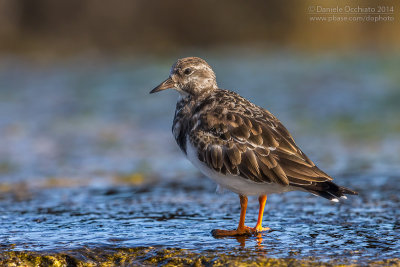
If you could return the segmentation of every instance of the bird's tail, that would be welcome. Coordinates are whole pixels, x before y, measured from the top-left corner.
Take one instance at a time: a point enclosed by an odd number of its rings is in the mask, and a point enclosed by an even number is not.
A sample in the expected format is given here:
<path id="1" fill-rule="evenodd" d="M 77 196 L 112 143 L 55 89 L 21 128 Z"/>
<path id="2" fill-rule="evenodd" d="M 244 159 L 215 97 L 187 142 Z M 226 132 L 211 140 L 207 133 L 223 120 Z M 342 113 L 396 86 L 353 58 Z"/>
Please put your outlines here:
<path id="1" fill-rule="evenodd" d="M 335 202 L 339 202 L 339 198 L 347 198 L 346 195 L 358 195 L 358 193 L 347 188 L 339 186 L 334 183 L 330 181 L 314 183 L 312 185 L 302 186 L 302 188 L 311 193 L 315 195 L 323 197 Z"/>

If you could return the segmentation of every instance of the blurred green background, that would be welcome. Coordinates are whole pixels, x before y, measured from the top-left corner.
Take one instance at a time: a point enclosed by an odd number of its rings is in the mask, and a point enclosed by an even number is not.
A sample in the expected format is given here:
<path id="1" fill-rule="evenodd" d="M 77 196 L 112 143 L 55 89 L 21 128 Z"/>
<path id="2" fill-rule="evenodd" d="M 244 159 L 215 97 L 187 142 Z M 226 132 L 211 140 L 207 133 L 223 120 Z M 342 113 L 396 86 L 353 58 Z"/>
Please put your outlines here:
<path id="1" fill-rule="evenodd" d="M 363 50 L 396 51 L 400 46 L 399 23 L 397 17 L 399 5 L 397 1 L 389 0 L 359 0 L 338 2 L 329 0 L 319 1 L 302 0 L 296 1 L 249 1 L 245 3 L 239 0 L 207 1 L 183 1 L 179 0 L 157 1 L 110 1 L 78 0 L 62 1 L 40 0 L 35 1 L 23 0 L 8 1 L 2 0 L 0 4 L 0 49 L 3 54 L 36 52 L 42 55 L 49 54 L 61 56 L 91 52 L 113 54 L 146 52 L 151 54 L 159 53 L 168 55 L 172 51 L 179 53 L 182 49 L 195 48 L 202 49 L 224 48 L 235 46 L 257 47 L 261 49 L 282 48 L 324 53 L 328 50 L 357 51 Z M 365 7 L 394 7 L 394 22 L 369 23 L 365 22 L 347 23 L 310 22 L 308 13 L 311 6 L 335 7 L 338 5 L 343 7 L 347 5 Z"/>
<path id="2" fill-rule="evenodd" d="M 170 66 L 181 56 L 200 56 L 207 60 L 215 70 L 220 87 L 234 90 L 277 115 L 291 131 L 299 144 L 312 158 L 333 175 L 363 172 L 391 173 L 399 171 L 400 139 L 399 10 L 398 1 L 389 0 L 373 1 L 265 1 L 105 1 L 83 0 L 56 1 L 46 0 L 0 0 L 0 130 L 2 138 L 0 142 L 0 173 L 2 181 L 46 181 L 42 183 L 67 185 L 92 180 L 110 182 L 140 183 L 154 177 L 175 177 L 196 171 L 182 156 L 174 143 L 170 130 L 177 95 L 173 91 L 151 96 L 147 93 L 168 75 Z M 310 21 L 309 7 L 334 7 L 339 4 L 365 7 L 394 6 L 393 21 L 367 22 L 342 22 Z"/>

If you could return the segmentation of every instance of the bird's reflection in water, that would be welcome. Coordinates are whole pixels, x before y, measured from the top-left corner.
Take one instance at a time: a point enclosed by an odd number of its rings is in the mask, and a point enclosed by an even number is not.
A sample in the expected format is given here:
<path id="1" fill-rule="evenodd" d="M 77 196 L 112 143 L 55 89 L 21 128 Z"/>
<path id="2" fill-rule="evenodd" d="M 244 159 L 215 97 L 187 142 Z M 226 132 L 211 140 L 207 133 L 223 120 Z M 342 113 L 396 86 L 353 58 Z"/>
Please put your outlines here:
<path id="1" fill-rule="evenodd" d="M 258 233 L 254 235 L 243 235 L 231 237 L 216 237 L 214 238 L 220 239 L 227 238 L 232 239 L 236 239 L 242 249 L 246 247 L 246 241 L 250 241 L 255 240 L 256 242 L 256 247 L 258 250 L 262 250 L 264 248 L 263 243 L 263 236 L 266 234 L 262 233 Z"/>
<path id="2" fill-rule="evenodd" d="M 257 233 L 257 234 L 250 236 L 243 235 L 241 236 L 236 236 L 235 238 L 238 242 L 242 248 L 245 248 L 247 239 L 248 240 L 254 240 L 255 238 L 256 244 L 256 248 L 259 249 L 263 249 L 264 247 L 262 243 L 263 239 L 263 234 L 261 233 Z"/>

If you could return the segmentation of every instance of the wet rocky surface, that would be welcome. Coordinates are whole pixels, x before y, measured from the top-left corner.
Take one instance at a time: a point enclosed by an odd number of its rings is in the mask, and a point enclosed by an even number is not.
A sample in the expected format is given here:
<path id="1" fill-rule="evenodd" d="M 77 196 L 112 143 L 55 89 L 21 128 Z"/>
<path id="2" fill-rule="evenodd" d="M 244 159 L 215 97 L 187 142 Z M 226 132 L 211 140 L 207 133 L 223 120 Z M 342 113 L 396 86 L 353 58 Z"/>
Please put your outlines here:
<path id="1" fill-rule="evenodd" d="M 148 91 L 168 74 L 172 59 L 161 63 L 152 59 L 116 61 L 104 60 L 91 61 L 82 59 L 59 63 L 42 63 L 38 65 L 18 59 L 4 59 L 0 65 L 0 201 L 0 264 L 5 265 L 92 265 L 103 263 L 107 265 L 168 264 L 274 264 L 291 265 L 295 264 L 322 265 L 351 264 L 398 265 L 400 256 L 400 196 L 400 169 L 399 78 L 394 71 L 396 58 L 373 58 L 355 57 L 339 60 L 277 55 L 265 55 L 258 57 L 241 58 L 241 65 L 232 63 L 231 56 L 211 58 L 221 87 L 233 89 L 275 113 L 292 132 L 298 144 L 319 166 L 334 177 L 337 183 L 358 191 L 361 195 L 336 203 L 301 192 L 269 196 L 264 217 L 264 225 L 270 227 L 270 231 L 251 237 L 214 238 L 209 232 L 216 228 L 233 229 L 237 226 L 240 208 L 238 196 L 229 192 L 215 193 L 215 184 L 198 173 L 182 155 L 174 143 L 170 129 L 177 96 L 172 92 L 149 97 Z M 256 223 L 258 201 L 250 197 L 246 223 L 250 226 Z"/>
<path id="2" fill-rule="evenodd" d="M 122 249 L 126 253 L 135 248 L 161 253 L 166 248 L 178 249 L 176 257 L 185 257 L 186 253 L 195 253 L 198 257 L 212 253 L 217 257 L 226 255 L 243 257 L 247 254 L 253 258 L 292 259 L 299 260 L 312 259 L 312 262 L 365 263 L 398 258 L 400 251 L 399 231 L 400 227 L 399 198 L 398 194 L 400 177 L 381 177 L 379 182 L 373 181 L 378 177 L 354 176 L 337 178 L 338 182 L 359 191 L 360 196 L 348 198 L 340 203 L 335 203 L 300 192 L 293 192 L 282 195 L 269 196 L 264 224 L 272 229 L 256 236 L 246 237 L 214 238 L 209 232 L 214 228 L 235 229 L 240 211 L 238 197 L 231 193 L 214 193 L 215 185 L 203 177 L 190 176 L 173 181 L 161 181 L 139 186 L 126 185 L 92 186 L 82 186 L 63 188 L 43 188 L 25 191 L 26 200 L 17 195 L 20 190 L 18 186 L 3 194 L 0 208 L 2 216 L 1 241 L 3 251 L 33 251 L 44 253 L 54 252 L 96 255 L 95 251 L 105 250 L 105 255 L 114 255 Z M 255 224 L 258 210 L 256 198 L 250 198 L 246 223 L 250 225 Z"/>

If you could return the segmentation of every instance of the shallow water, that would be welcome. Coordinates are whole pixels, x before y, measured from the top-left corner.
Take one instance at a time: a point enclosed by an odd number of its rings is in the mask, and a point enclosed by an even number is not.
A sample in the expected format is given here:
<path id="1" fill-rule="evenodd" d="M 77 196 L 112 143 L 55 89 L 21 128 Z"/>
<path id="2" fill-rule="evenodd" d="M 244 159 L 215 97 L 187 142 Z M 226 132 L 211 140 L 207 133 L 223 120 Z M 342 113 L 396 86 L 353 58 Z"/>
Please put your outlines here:
<path id="1" fill-rule="evenodd" d="M 0 128 L 2 139 L 0 143 L 0 243 L 4 250 L 59 251 L 78 248 L 167 247 L 188 249 L 198 252 L 214 251 L 222 253 L 253 254 L 276 258 L 317 258 L 323 261 L 338 260 L 353 260 L 363 262 L 400 257 L 400 219 L 399 212 L 400 172 L 399 105 L 399 76 L 394 73 L 396 59 L 355 57 L 338 60 L 331 58 L 309 58 L 296 55 L 265 55 L 240 59 L 241 65 L 232 62 L 232 56 L 211 57 L 221 87 L 236 89 L 241 94 L 268 108 L 280 118 L 291 131 L 302 148 L 318 165 L 335 177 L 337 182 L 361 193 L 338 204 L 305 193 L 295 192 L 268 197 L 264 224 L 273 229 L 258 236 L 234 238 L 213 238 L 209 232 L 216 228 L 235 229 L 240 210 L 238 197 L 231 193 L 217 194 L 213 183 L 199 174 L 181 154 L 174 142 L 170 130 L 176 97 L 173 92 L 149 96 L 148 91 L 164 79 L 173 60 L 161 63 L 152 59 L 118 61 L 81 59 L 67 62 L 36 65 L 15 59 L 3 60 L 0 69 Z M 249 203 L 247 223 L 251 227 L 256 221 L 258 202 L 252 197 Z"/>
<path id="2" fill-rule="evenodd" d="M 197 252 L 213 250 L 223 253 L 230 253 L 236 251 L 256 253 L 275 258 L 298 258 L 313 257 L 323 260 L 341 259 L 362 261 L 395 258 L 400 256 L 399 228 L 400 230 L 399 191 L 400 177 L 376 177 L 356 176 L 338 178 L 338 182 L 359 191 L 360 197 L 352 197 L 338 204 L 300 192 L 292 192 L 281 196 L 275 195 L 269 197 L 265 214 L 264 224 L 273 230 L 251 237 L 225 238 L 214 238 L 209 232 L 216 228 L 234 229 L 238 223 L 239 203 L 237 196 L 231 193 L 218 194 L 214 193 L 214 184 L 204 178 L 189 176 L 180 180 L 165 182 L 159 182 L 141 186 L 120 186 L 60 188 L 43 189 L 29 192 L 29 199 L 16 201 L 14 193 L 6 194 L 0 203 L 2 226 L 0 231 L 2 247 L 17 250 L 44 251 L 60 251 L 82 247 L 99 248 L 114 248 L 148 246 L 173 247 L 193 250 Z M 253 225 L 256 221 L 258 206 L 256 198 L 250 198 L 246 224 Z M 380 178 L 380 182 L 373 181 Z"/>

